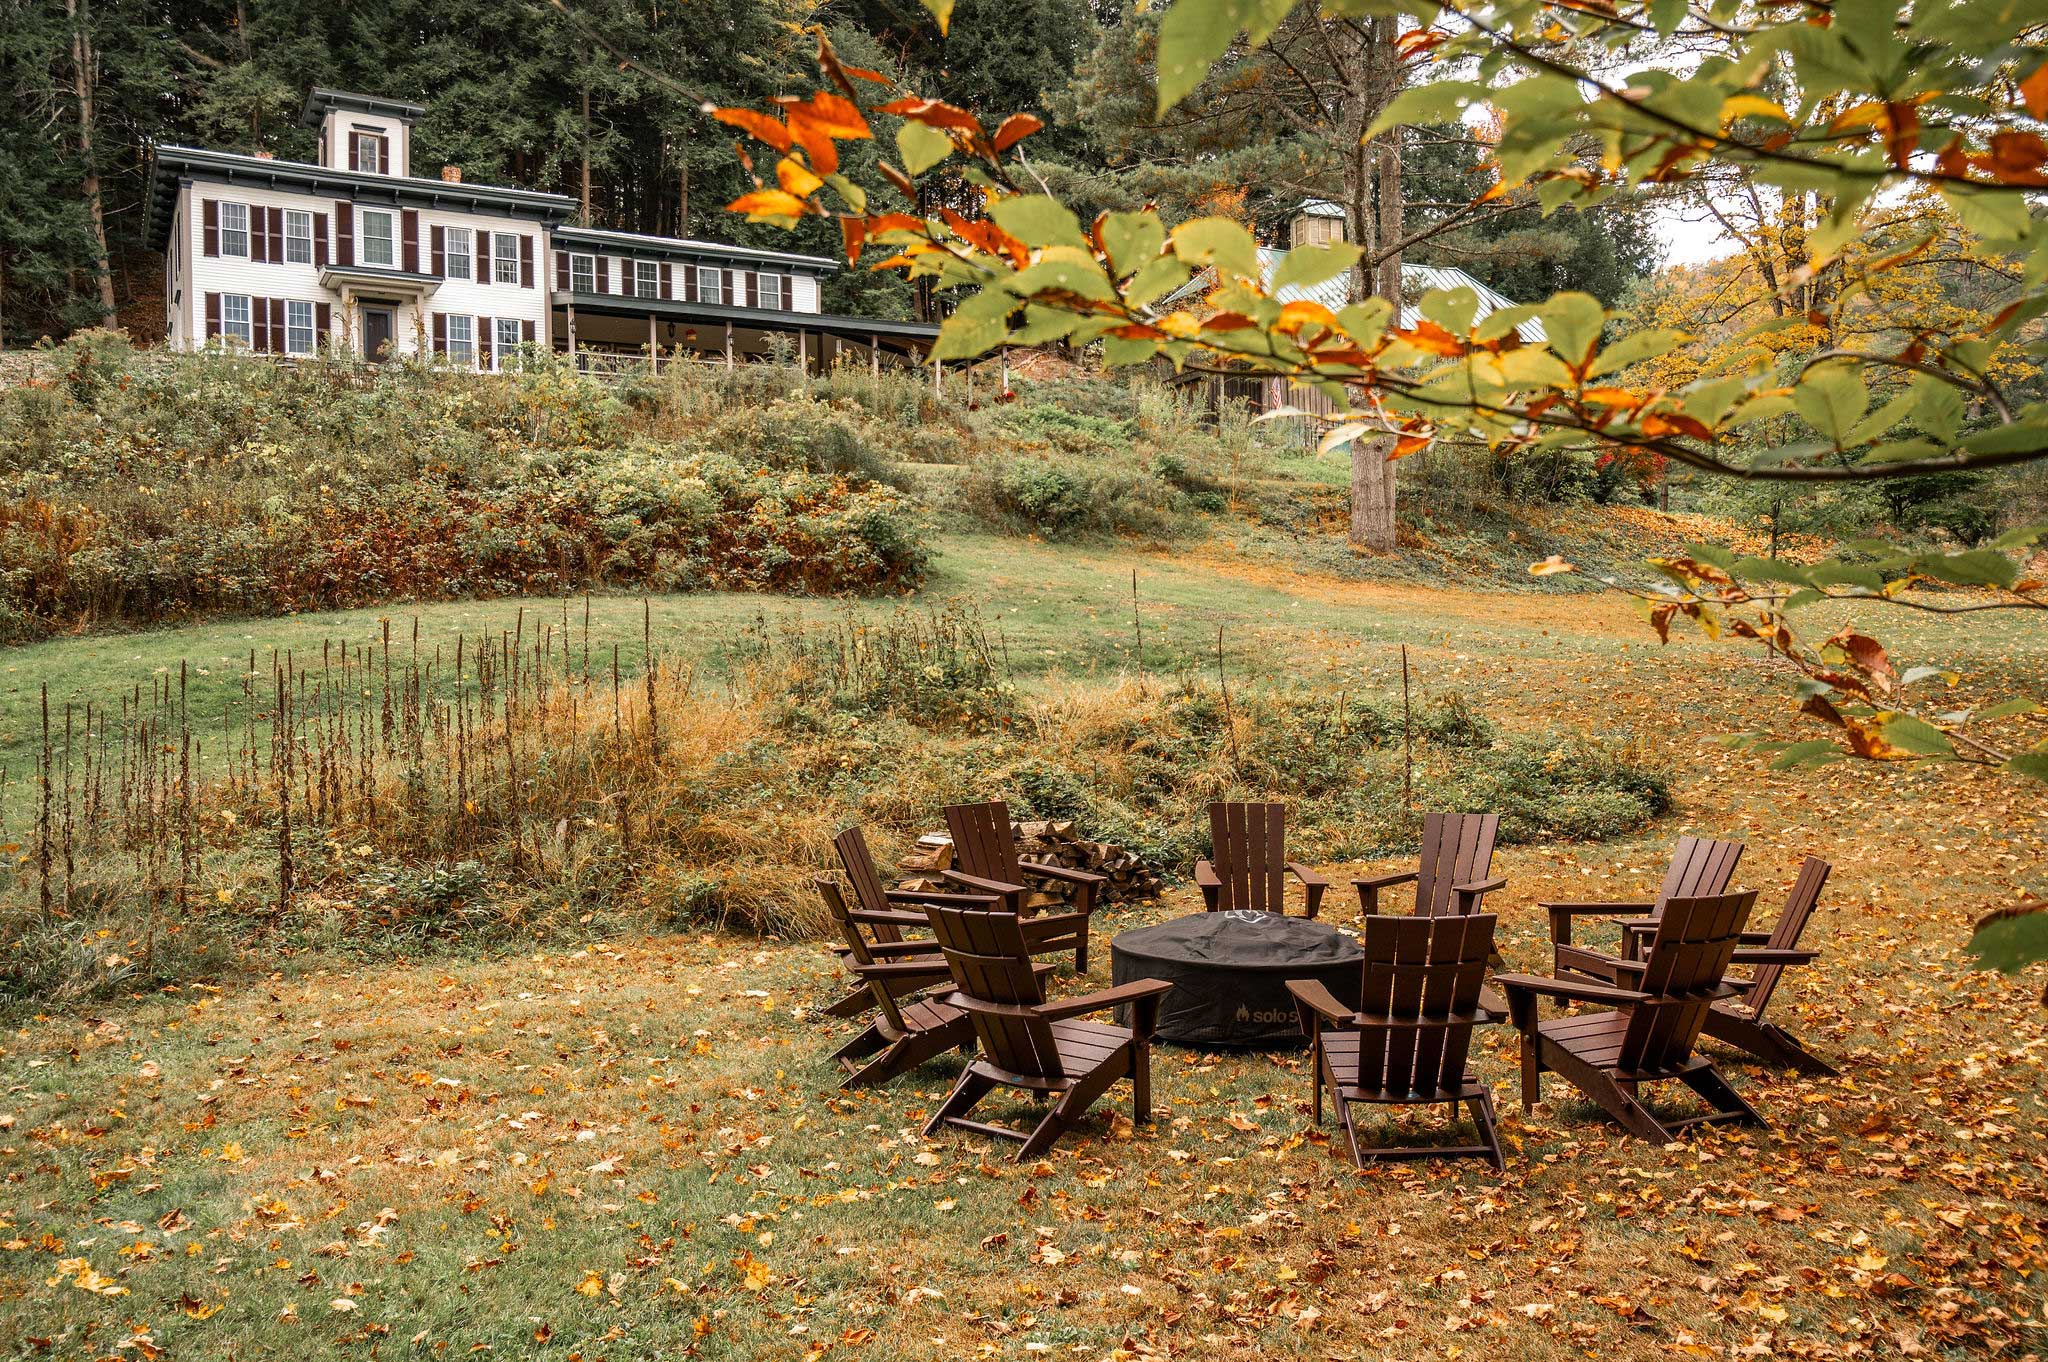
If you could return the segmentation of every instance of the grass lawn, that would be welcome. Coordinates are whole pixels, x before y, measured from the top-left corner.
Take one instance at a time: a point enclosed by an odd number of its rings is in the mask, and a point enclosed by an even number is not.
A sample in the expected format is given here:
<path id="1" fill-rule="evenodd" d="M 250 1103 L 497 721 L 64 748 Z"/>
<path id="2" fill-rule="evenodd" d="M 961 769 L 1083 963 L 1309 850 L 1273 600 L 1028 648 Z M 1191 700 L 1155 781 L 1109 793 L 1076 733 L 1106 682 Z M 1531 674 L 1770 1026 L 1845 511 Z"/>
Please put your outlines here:
<path id="1" fill-rule="evenodd" d="M 254 977 L 60 1015 L 13 1015 L 0 1054 L 0 1358 L 450 1357 L 550 1358 L 1277 1357 L 2023 1356 L 2048 1352 L 2043 967 L 2014 980 L 1971 970 L 1960 946 L 1976 912 L 2048 888 L 2040 792 L 1969 768 L 1858 766 L 1776 774 L 1712 741 L 1733 728 L 1805 733 L 1755 656 L 1679 638 L 1666 648 L 1618 597 L 1430 588 L 1300 572 L 1216 543 L 1142 554 L 950 536 L 924 601 L 971 598 L 1000 633 L 1020 678 L 1130 666 L 1134 568 L 1148 666 L 1213 670 L 1218 626 L 1231 676 L 1398 677 L 1402 643 L 1422 691 L 1458 691 L 1507 729 L 1570 726 L 1633 739 L 1671 765 L 1679 812 L 1648 836 L 1595 846 L 1538 843 L 1500 854 L 1503 951 L 1514 969 L 1546 967 L 1537 898 L 1635 897 L 1651 889 L 1681 830 L 1738 836 L 1767 922 L 1805 853 L 1837 867 L 1808 939 L 1828 955 L 1782 987 L 1773 1008 L 1843 1073 L 1822 1081 L 1763 1070 L 1710 1046 L 1772 1128 L 1716 1131 L 1664 1150 L 1625 1139 L 1552 1075 L 1532 1117 L 1515 1100 L 1512 1033 L 1486 1033 L 1476 1065 L 1501 1099 L 1510 1168 L 1424 1163 L 1355 1172 L 1310 1123 L 1302 1056 L 1157 1052 L 1154 1124 L 1133 1124 L 1125 1087 L 1041 1164 L 1019 1167 L 992 1141 L 915 1133 L 958 1069 L 948 1060 L 876 1093 L 841 1094 L 826 1056 L 847 1030 L 808 1011 L 838 991 L 832 957 L 815 943 L 692 934 L 362 966 L 322 956 L 278 958 Z M 38 687 L 104 699 L 183 658 L 209 667 L 207 705 L 232 704 L 248 652 L 377 636 L 379 611 L 54 642 L 6 655 L 0 723 L 12 767 L 26 750 Z M 2048 649 L 2024 623 L 1883 619 L 1903 661 L 1950 660 L 1978 687 L 2041 691 Z M 695 595 L 651 603 L 660 645 L 701 658 L 757 613 L 835 613 L 838 605 Z M 515 603 L 382 611 L 431 642 L 513 627 Z M 638 643 L 640 600 L 592 602 L 594 647 Z M 1101 936 L 1195 906 L 1180 866 L 1164 903 L 1102 914 Z M 527 619 L 559 620 L 560 603 L 529 603 Z M 1334 892 L 1327 913 L 1343 925 L 1356 911 Z"/>

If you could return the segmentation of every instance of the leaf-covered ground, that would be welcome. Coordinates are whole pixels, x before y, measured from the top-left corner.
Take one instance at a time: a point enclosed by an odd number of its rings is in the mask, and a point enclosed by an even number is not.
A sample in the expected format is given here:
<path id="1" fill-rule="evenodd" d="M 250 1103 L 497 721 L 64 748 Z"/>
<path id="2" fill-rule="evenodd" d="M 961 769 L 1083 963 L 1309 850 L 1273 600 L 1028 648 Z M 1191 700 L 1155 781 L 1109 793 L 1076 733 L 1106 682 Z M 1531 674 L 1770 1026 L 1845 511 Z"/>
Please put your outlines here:
<path id="1" fill-rule="evenodd" d="M 880 1092 L 840 1094 L 825 1056 L 845 1030 L 808 1012 L 838 986 L 819 945 L 697 935 L 390 967 L 285 959 L 268 979 L 151 997 L 92 1015 L 14 1016 L 0 1052 L 0 1357 L 504 1357 L 1102 1357 L 2023 1356 L 2048 1352 L 2043 968 L 2013 980 L 1971 970 L 1960 946 L 1977 912 L 2046 889 L 2041 791 L 1972 770 L 1844 767 L 1777 775 L 1711 741 L 1735 726 L 1799 733 L 1773 681 L 1743 652 L 1655 642 L 1623 604 L 1604 598 L 1441 592 L 1294 577 L 1221 554 L 1141 562 L 1160 641 L 1232 623 L 1232 651 L 1304 671 L 1343 664 L 1398 670 L 1398 640 L 1431 686 L 1460 688 L 1508 727 L 1568 724 L 1632 737 L 1673 764 L 1681 812 L 1639 842 L 1503 851 L 1503 949 L 1516 969 L 1546 964 L 1536 898 L 1634 896 L 1653 887 L 1670 840 L 1684 830 L 1742 836 L 1767 917 L 1809 851 L 1838 867 L 1809 938 L 1827 958 L 1779 990 L 1778 1015 L 1843 1070 L 1831 1081 L 1770 1073 L 1718 1052 L 1772 1129 L 1716 1132 L 1665 1150 L 1626 1140 L 1553 1076 L 1532 1118 L 1515 1103 L 1512 1033 L 1487 1035 L 1477 1064 L 1499 1093 L 1511 1155 L 1505 1178 L 1473 1162 L 1355 1171 L 1309 1123 L 1302 1057 L 1158 1052 L 1153 1126 L 1132 1125 L 1125 1088 L 1041 1165 L 1012 1166 L 1008 1146 L 915 1133 L 956 1070 L 950 1060 Z M 970 577 L 1091 660 L 1126 631 L 1129 560 L 1069 552 L 971 561 Z M 1909 622 L 1903 649 L 1959 664 L 1985 692 L 2040 688 L 2048 652 L 2025 627 Z M 1182 888 L 1161 905 L 1104 916 L 1102 935 L 1194 906 Z"/>

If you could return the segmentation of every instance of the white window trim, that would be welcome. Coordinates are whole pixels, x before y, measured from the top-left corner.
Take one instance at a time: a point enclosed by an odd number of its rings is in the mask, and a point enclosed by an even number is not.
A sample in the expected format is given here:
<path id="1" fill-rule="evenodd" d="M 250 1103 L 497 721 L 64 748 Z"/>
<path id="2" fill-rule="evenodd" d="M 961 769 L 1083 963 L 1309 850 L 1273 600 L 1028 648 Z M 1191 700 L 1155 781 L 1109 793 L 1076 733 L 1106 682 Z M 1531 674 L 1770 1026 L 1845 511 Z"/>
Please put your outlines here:
<path id="1" fill-rule="evenodd" d="M 596 259 L 595 255 L 571 253 L 569 257 L 571 291 L 589 294 L 596 292 Z"/>
<path id="2" fill-rule="evenodd" d="M 398 260 L 398 216 L 393 210 L 364 209 L 361 213 L 362 264 L 395 268 Z M 381 239 L 369 229 L 372 219 L 382 218 L 387 228 L 386 233 Z M 386 259 L 375 259 L 372 248 L 380 239 L 387 253 Z"/>
<path id="3" fill-rule="evenodd" d="M 475 318 L 464 314 L 450 314 L 447 319 L 447 354 L 451 362 L 466 366 L 473 365 L 475 360 Z M 459 323 L 461 328 L 461 335 L 456 331 Z"/>
<path id="4" fill-rule="evenodd" d="M 315 304 L 304 301 L 286 300 L 285 305 L 285 326 L 284 349 L 288 355 L 311 355 L 315 351 L 317 343 Z M 302 327 L 295 319 L 302 311 L 304 319 Z M 295 344 L 295 337 L 303 336 L 303 345 Z"/>
<path id="5" fill-rule="evenodd" d="M 253 348 L 253 304 L 251 295 L 224 293 L 221 295 L 220 334 L 221 339 L 231 338 L 241 341 L 245 347 Z M 240 304 L 242 316 L 238 324 L 230 316 L 231 304 Z"/>
<path id="6" fill-rule="evenodd" d="M 311 264 L 314 258 L 313 239 L 313 215 L 309 210 L 287 209 L 283 214 L 285 262 L 296 264 Z M 304 228 L 302 234 L 294 233 L 295 226 Z"/>
<path id="7" fill-rule="evenodd" d="M 726 278 L 726 273 L 722 268 L 713 266 L 697 266 L 697 301 L 722 304 L 727 301 L 729 290 Z M 711 297 L 706 297 L 706 288 L 707 278 L 711 283 L 714 293 Z"/>
<path id="8" fill-rule="evenodd" d="M 223 201 L 219 205 L 219 253 L 223 256 L 232 256 L 238 258 L 249 258 L 251 252 L 250 231 L 250 210 L 247 204 Z M 230 232 L 240 234 L 240 249 L 230 248 Z M 242 217 L 238 227 L 230 225 L 230 215 L 238 211 Z"/>
<path id="9" fill-rule="evenodd" d="M 493 318 L 492 351 L 492 368 L 501 369 L 523 343 L 523 328 L 520 318 Z M 510 336 L 507 340 L 508 327 Z"/>
<path id="10" fill-rule="evenodd" d="M 382 143 L 379 133 L 358 130 L 351 133 L 356 154 L 357 168 L 358 173 L 382 174 L 387 172 L 382 160 Z"/>
<path id="11" fill-rule="evenodd" d="M 784 311 L 793 310 L 789 275 L 757 272 L 755 276 L 757 290 L 760 295 L 758 305 L 763 309 Z M 771 302 L 767 295 L 771 284 L 775 290 L 775 299 Z"/>
<path id="12" fill-rule="evenodd" d="M 660 295 L 660 271 L 665 267 L 658 262 L 650 261 L 634 261 L 634 297 L 646 299 L 658 299 Z"/>
<path id="13" fill-rule="evenodd" d="M 491 280 L 493 284 L 518 286 L 520 279 L 519 238 L 517 234 L 493 231 L 492 235 L 494 267 Z"/>
<path id="14" fill-rule="evenodd" d="M 446 278 L 468 280 L 473 278 L 472 262 L 473 256 L 473 233 L 468 227 L 443 227 L 443 271 Z"/>

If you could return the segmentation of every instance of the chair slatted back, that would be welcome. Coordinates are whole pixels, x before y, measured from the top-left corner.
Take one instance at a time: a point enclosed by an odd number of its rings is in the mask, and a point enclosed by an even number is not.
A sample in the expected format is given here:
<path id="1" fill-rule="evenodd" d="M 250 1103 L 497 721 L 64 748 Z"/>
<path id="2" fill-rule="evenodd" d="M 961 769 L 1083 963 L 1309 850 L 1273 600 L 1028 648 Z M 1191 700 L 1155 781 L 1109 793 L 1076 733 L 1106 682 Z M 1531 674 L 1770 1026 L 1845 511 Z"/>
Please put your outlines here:
<path id="1" fill-rule="evenodd" d="M 1006 802 L 990 801 L 982 803 L 946 806 L 945 815 L 949 833 L 953 841 L 955 862 L 966 874 L 1013 884 L 1020 883 L 1019 859 Z"/>
<path id="2" fill-rule="evenodd" d="M 1416 886 L 1416 914 L 1423 916 L 1439 916 L 1458 912 L 1458 900 L 1452 891 L 1454 886 L 1486 880 L 1490 871 L 1499 821 L 1498 814 L 1431 813 L 1425 815 L 1420 855 L 1420 868 Z"/>
<path id="3" fill-rule="evenodd" d="M 1820 858 L 1809 855 L 1803 862 L 1767 944 L 1772 949 L 1788 950 L 1796 948 L 1831 873 L 1831 864 Z M 1761 1014 L 1776 986 L 1785 966 L 1780 965 L 1763 965 L 1756 968 L 1747 986 L 1743 1000 L 1754 1013 Z"/>
<path id="4" fill-rule="evenodd" d="M 867 966 L 876 962 L 859 924 L 853 921 L 838 882 L 830 876 L 814 876 L 814 882 L 848 949 L 848 958 L 853 963 Z M 871 997 L 892 1028 L 899 1033 L 907 1029 L 895 999 L 886 985 L 876 979 L 865 979 L 865 984 Z"/>
<path id="5" fill-rule="evenodd" d="M 1687 836 L 1680 839 L 1652 911 L 1654 915 L 1661 912 L 1666 901 L 1676 898 L 1723 895 L 1730 883 L 1744 849 L 1744 843 Z"/>
<path id="6" fill-rule="evenodd" d="M 886 891 L 860 826 L 854 825 L 842 830 L 834 839 L 834 845 L 843 871 L 853 891 L 856 902 L 865 910 L 872 912 L 885 911 L 891 907 L 886 896 Z M 875 940 L 882 942 L 896 942 L 902 939 L 900 931 L 894 924 L 872 924 Z"/>
<path id="7" fill-rule="evenodd" d="M 1284 914 L 1285 840 L 1285 804 L 1252 802 L 1216 802 L 1209 805 L 1213 866 L 1222 885 L 1214 906 L 1219 910 L 1244 910 Z"/>
<path id="8" fill-rule="evenodd" d="M 974 909 L 935 905 L 929 909 L 933 928 L 959 993 L 954 1001 L 970 1014 L 983 1057 L 997 1068 L 1028 1078 L 1057 1079 L 1065 1076 L 1049 1022 L 1031 1012 L 1045 998 L 1016 912 Z"/>
<path id="9" fill-rule="evenodd" d="M 1366 917 L 1360 1014 L 1409 1026 L 1367 1026 L 1360 1031 L 1360 1085 L 1400 1093 L 1429 1094 L 1464 1083 L 1472 1032 L 1496 924 L 1494 914 L 1448 915 L 1437 917 Z"/>
<path id="10" fill-rule="evenodd" d="M 1652 1073 L 1668 1071 L 1689 1059 L 1757 897 L 1754 890 L 1707 896 L 1672 898 L 1665 903 L 1637 991 L 1652 995 L 1649 1001 L 1631 1004 L 1625 1009 L 1629 1015 L 1616 1061 L 1618 1071 Z"/>

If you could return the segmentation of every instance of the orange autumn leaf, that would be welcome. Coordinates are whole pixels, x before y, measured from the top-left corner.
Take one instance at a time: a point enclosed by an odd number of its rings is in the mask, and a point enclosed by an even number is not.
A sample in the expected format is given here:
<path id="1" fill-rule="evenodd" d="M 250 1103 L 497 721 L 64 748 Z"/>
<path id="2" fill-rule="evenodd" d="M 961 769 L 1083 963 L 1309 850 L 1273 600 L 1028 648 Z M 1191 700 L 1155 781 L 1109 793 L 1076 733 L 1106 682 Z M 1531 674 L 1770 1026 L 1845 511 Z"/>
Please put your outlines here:
<path id="1" fill-rule="evenodd" d="M 823 185 L 823 180 L 800 162 L 790 157 L 784 157 L 777 163 L 776 172 L 778 182 L 783 190 L 801 199 L 807 198 Z"/>
<path id="2" fill-rule="evenodd" d="M 872 134 L 858 107 L 842 96 L 825 91 L 817 91 L 806 102 L 787 96 L 779 96 L 773 101 L 784 108 L 790 137 L 803 148 L 813 168 L 821 175 L 835 173 L 839 165 L 836 140 L 868 140 Z"/>
<path id="3" fill-rule="evenodd" d="M 1415 327 L 1405 334 L 1405 338 L 1417 347 L 1431 353 L 1452 358 L 1465 352 L 1465 346 L 1461 341 L 1440 325 L 1425 318 L 1418 321 Z"/>
<path id="4" fill-rule="evenodd" d="M 897 115 L 935 128 L 959 130 L 977 136 L 983 132 L 979 120 L 966 110 L 939 100 L 915 98 L 902 98 L 881 106 L 880 112 Z"/>
<path id="5" fill-rule="evenodd" d="M 2044 60 L 2027 78 L 2020 82 L 2019 90 L 2026 108 L 2033 117 L 2039 120 L 2048 121 L 2048 60 Z"/>
<path id="6" fill-rule="evenodd" d="M 749 218 L 789 218 L 805 216 L 808 206 L 805 201 L 784 190 L 763 188 L 746 194 L 727 205 L 728 211 L 747 214 Z"/>
<path id="7" fill-rule="evenodd" d="M 1043 129 L 1044 123 L 1036 116 L 1026 113 L 1012 114 L 1001 123 L 993 139 L 993 149 L 999 154 L 1024 138 Z"/>
<path id="8" fill-rule="evenodd" d="M 787 151 L 792 145 L 790 132 L 783 122 L 769 115 L 751 109 L 719 107 L 706 103 L 702 110 L 719 121 L 738 128 L 779 151 Z"/>
<path id="9" fill-rule="evenodd" d="M 1338 324 L 1334 313 L 1323 304 L 1310 300 L 1299 300 L 1285 303 L 1272 328 L 1284 334 L 1296 334 L 1306 325 L 1315 324 L 1329 330 L 1337 329 Z"/>

